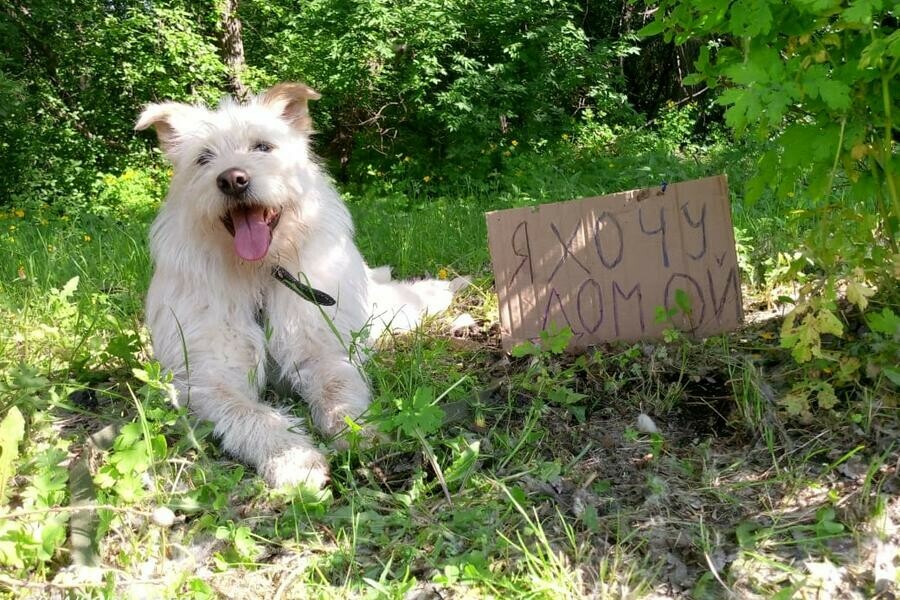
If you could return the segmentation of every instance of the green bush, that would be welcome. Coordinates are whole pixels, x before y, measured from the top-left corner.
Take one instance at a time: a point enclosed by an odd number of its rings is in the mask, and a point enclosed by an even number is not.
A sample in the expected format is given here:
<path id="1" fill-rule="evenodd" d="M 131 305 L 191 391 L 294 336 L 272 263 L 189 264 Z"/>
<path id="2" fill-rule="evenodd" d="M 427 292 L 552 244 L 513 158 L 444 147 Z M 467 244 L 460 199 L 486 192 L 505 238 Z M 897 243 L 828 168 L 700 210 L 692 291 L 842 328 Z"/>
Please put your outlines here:
<path id="1" fill-rule="evenodd" d="M 0 187 L 8 192 L 1 201 L 15 206 L 38 202 L 85 201 L 99 171 L 120 171 L 132 161 L 134 153 L 148 146 L 131 131 L 141 106 L 150 101 L 165 99 L 192 101 L 218 99 L 225 74 L 215 43 L 215 23 L 198 17 L 178 2 L 156 3 L 100 3 L 84 0 L 61 3 L 50 0 L 38 0 L 0 10 L 0 112 L 5 124 L 0 130 L 0 157 L 5 167 L 0 173 Z"/>
<path id="2" fill-rule="evenodd" d="M 555 137 L 572 125 L 574 115 L 588 105 L 605 119 L 619 120 L 630 114 L 614 64 L 632 45 L 622 41 L 589 39 L 580 25 L 581 6 L 573 2 L 546 2 L 538 0 L 502 0 L 497 2 L 418 0 L 403 3 L 369 0 L 353 3 L 318 0 L 306 3 L 300 12 L 292 2 L 253 1 L 246 4 L 245 20 L 255 24 L 244 36 L 250 64 L 265 64 L 269 79 L 304 79 L 324 94 L 316 109 L 317 125 L 331 143 L 330 152 L 346 164 L 352 152 L 362 150 L 367 158 L 355 162 L 361 168 L 401 153 L 431 162 L 449 160 L 457 164 L 491 166 L 481 153 L 489 144 L 535 136 Z"/>
<path id="3" fill-rule="evenodd" d="M 894 145 L 896 105 L 900 84 L 900 34 L 896 4 L 882 1 L 802 0 L 780 4 L 765 0 L 737 0 L 729 4 L 704 0 L 662 0 L 655 21 L 641 31 L 645 35 L 665 32 L 665 37 L 681 43 L 698 39 L 708 40 L 694 66 L 697 73 L 685 80 L 689 83 L 702 82 L 721 91 L 717 101 L 726 107 L 725 120 L 739 134 L 748 132 L 771 142 L 771 148 L 759 159 L 757 175 L 747 183 L 748 202 L 758 199 L 772 189 L 780 200 L 792 199 L 799 190 L 816 201 L 826 201 L 835 185 L 850 204 L 868 205 L 881 213 L 885 233 L 896 253 L 900 211 L 900 163 Z"/>
<path id="4" fill-rule="evenodd" d="M 808 420 L 814 404 L 820 411 L 831 411 L 865 379 L 876 385 L 897 386 L 900 379 L 894 366 L 900 357 L 895 314 L 871 309 L 870 298 L 888 306 L 896 302 L 898 266 L 900 262 L 900 163 L 895 144 L 900 65 L 900 34 L 896 4 L 882 1 L 802 0 L 786 3 L 752 0 L 719 3 L 706 0 L 662 0 L 655 21 L 641 31 L 645 36 L 663 32 L 674 41 L 706 40 L 688 83 L 702 82 L 721 91 L 717 101 L 725 107 L 725 121 L 738 135 L 750 134 L 767 144 L 746 187 L 746 203 L 762 199 L 779 204 L 782 222 L 798 213 L 807 215 L 812 226 L 800 236 L 798 250 L 779 273 L 785 282 L 800 283 L 793 311 L 784 318 L 780 343 L 802 367 L 789 393 L 781 401 L 788 413 Z M 858 341 L 846 342 L 857 322 L 863 334 Z M 866 414 L 856 401 L 845 407 L 852 415 Z"/>

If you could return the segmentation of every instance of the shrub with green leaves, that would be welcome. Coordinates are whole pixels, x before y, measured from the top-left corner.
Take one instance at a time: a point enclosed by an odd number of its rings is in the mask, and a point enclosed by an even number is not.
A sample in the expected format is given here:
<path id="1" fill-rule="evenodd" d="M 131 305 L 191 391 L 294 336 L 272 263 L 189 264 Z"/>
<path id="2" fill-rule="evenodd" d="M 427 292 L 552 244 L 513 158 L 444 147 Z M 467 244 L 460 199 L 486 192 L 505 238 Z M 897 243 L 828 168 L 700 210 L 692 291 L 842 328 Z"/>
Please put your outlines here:
<path id="1" fill-rule="evenodd" d="M 317 128 L 326 132 L 342 162 L 357 148 L 374 157 L 401 149 L 406 154 L 463 160 L 482 159 L 480 151 L 506 134 L 532 132 L 550 135 L 568 124 L 583 106 L 595 106 L 595 113 L 607 118 L 629 113 L 613 65 L 632 45 L 626 40 L 589 39 L 582 27 L 582 7 L 572 1 L 504 0 L 494 2 L 421 0 L 399 3 L 371 0 L 350 3 L 320 0 L 305 3 L 301 11 L 291 2 L 264 2 L 253 0 L 243 10 L 245 21 L 255 23 L 244 35 L 250 64 L 267 64 L 267 79 L 305 79 L 324 94 L 316 109 Z"/>
<path id="2" fill-rule="evenodd" d="M 773 143 L 759 161 L 757 174 L 747 184 L 747 201 L 752 202 L 771 190 L 782 200 L 794 197 L 801 189 L 813 200 L 825 200 L 836 184 L 849 202 L 881 211 L 884 230 L 896 253 L 900 210 L 900 167 L 894 141 L 900 77 L 900 35 L 896 5 L 888 1 L 796 0 L 787 3 L 764 0 L 738 0 L 729 4 L 707 0 L 663 0 L 659 5 L 655 20 L 641 31 L 642 35 L 663 34 L 679 43 L 698 38 L 707 40 L 686 83 L 702 83 L 721 92 L 717 101 L 726 107 L 725 120 L 739 134 L 748 132 Z"/>
<path id="3" fill-rule="evenodd" d="M 215 10 L 198 15 L 190 3 L 177 2 L 151 3 L 129 2 L 101 3 L 83 0 L 61 3 L 50 0 L 32 0 L 0 6 L 0 93 L 0 112 L 5 124 L 0 130 L 0 158 L 6 166 L 0 174 L 0 186 L 10 194 L 0 201 L 17 206 L 34 205 L 40 201 L 85 204 L 98 170 L 119 170 L 133 161 L 144 144 L 131 130 L 141 105 L 155 100 L 212 101 L 221 96 L 226 70 L 217 53 Z"/>
<path id="4" fill-rule="evenodd" d="M 725 121 L 736 133 L 752 135 L 767 144 L 746 187 L 745 202 L 752 203 L 764 197 L 806 216 L 814 223 L 800 239 L 801 247 L 782 274 L 786 281 L 802 282 L 794 310 L 783 321 L 781 343 L 804 368 L 805 377 L 795 383 L 782 402 L 790 414 L 809 418 L 813 401 L 821 410 L 835 409 L 840 399 L 836 391 L 853 385 L 866 376 L 893 383 L 893 369 L 884 370 L 885 361 L 896 361 L 898 346 L 893 337 L 877 330 L 850 348 L 835 348 L 831 341 L 845 336 L 847 328 L 839 315 L 841 296 L 863 313 L 878 288 L 888 300 L 895 294 L 897 266 L 900 262 L 900 160 L 895 149 L 897 101 L 900 86 L 900 34 L 896 4 L 882 1 L 796 0 L 787 3 L 753 0 L 722 3 L 706 0 L 662 0 L 653 22 L 640 31 L 644 35 L 663 33 L 668 41 L 707 40 L 694 66 L 696 70 L 685 82 L 702 83 L 720 92 L 716 101 L 725 107 Z M 853 354 L 871 356 L 865 362 Z M 884 321 L 876 314 L 869 322 Z"/>

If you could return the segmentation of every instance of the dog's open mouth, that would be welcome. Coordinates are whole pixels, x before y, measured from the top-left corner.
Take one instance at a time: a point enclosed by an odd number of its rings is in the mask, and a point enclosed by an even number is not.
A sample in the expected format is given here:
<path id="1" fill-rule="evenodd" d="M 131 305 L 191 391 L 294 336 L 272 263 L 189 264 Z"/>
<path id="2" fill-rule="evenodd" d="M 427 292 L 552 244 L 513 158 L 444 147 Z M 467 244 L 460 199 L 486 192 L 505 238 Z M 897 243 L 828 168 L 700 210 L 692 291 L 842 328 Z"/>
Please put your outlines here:
<path id="1" fill-rule="evenodd" d="M 281 215 L 279 210 L 256 205 L 243 205 L 230 209 L 221 219 L 225 227 L 234 238 L 234 245 L 236 253 L 244 260 L 255 261 L 262 259 L 267 254 L 272 238 L 272 233 L 277 225 Z"/>

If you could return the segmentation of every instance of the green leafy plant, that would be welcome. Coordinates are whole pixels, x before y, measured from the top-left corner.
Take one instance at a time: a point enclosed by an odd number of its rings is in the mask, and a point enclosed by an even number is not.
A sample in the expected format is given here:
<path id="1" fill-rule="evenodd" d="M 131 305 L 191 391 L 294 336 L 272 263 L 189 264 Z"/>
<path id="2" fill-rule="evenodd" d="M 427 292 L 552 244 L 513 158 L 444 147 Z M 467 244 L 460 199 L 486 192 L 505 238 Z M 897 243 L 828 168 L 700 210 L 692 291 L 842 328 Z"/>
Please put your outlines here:
<path id="1" fill-rule="evenodd" d="M 900 211 L 897 164 L 894 148 L 894 100 L 900 87 L 900 32 L 890 25 L 897 18 L 891 2 L 802 1 L 779 5 L 762 0 L 740 0 L 727 4 L 698 0 L 662 0 L 654 21 L 639 32 L 644 35 L 663 33 L 667 39 L 681 43 L 690 38 L 706 40 L 694 65 L 696 71 L 685 83 L 703 83 L 713 89 L 722 89 L 717 101 L 725 107 L 725 120 L 737 133 L 750 132 L 773 143 L 759 161 L 757 173 L 747 185 L 748 201 L 760 198 L 766 190 L 774 189 L 778 199 L 792 198 L 797 192 L 797 181 L 803 182 L 806 193 L 812 199 L 823 200 L 837 181 L 848 188 L 847 197 L 867 204 L 873 197 L 883 219 L 884 230 L 896 253 Z"/>
<path id="2" fill-rule="evenodd" d="M 412 398 L 403 398 L 395 400 L 397 412 L 387 423 L 388 427 L 401 431 L 404 435 L 414 438 L 431 434 L 440 429 L 444 416 L 444 411 L 436 405 L 433 389 L 429 387 L 422 387 L 417 389 Z"/>
<path id="3" fill-rule="evenodd" d="M 6 487 L 14 472 L 19 452 L 18 447 L 24 436 L 25 430 L 25 423 L 21 413 L 17 407 L 13 406 L 9 410 L 6 415 L 0 423 L 0 504 L 7 501 Z"/>
<path id="4" fill-rule="evenodd" d="M 885 307 L 879 312 L 871 312 L 867 314 L 867 320 L 870 331 L 868 335 L 870 343 L 866 346 L 870 350 L 865 357 L 866 361 L 866 370 L 873 375 L 881 374 L 896 386 L 900 388 L 900 335 L 900 317 L 891 308 Z"/>
<path id="5" fill-rule="evenodd" d="M 539 400 L 545 400 L 568 411 L 580 422 L 584 422 L 586 414 L 586 395 L 576 390 L 574 384 L 576 374 L 586 366 L 588 360 L 582 355 L 569 364 L 558 358 L 567 350 L 574 334 L 569 326 L 560 328 L 552 325 L 540 333 L 538 342 L 525 341 L 512 348 L 511 355 L 518 358 L 527 357 L 532 358 L 528 368 L 522 376 L 519 384 L 525 389 L 534 393 Z"/>
<path id="6" fill-rule="evenodd" d="M 846 337 L 847 328 L 838 308 L 842 296 L 864 314 L 877 290 L 889 300 L 896 292 L 895 266 L 900 256 L 900 168 L 896 148 L 896 100 L 900 87 L 900 33 L 896 28 L 896 6 L 887 2 L 804 1 L 780 4 L 759 0 L 739 0 L 725 5 L 699 0 L 663 0 L 653 22 L 641 30 L 643 35 L 661 34 L 680 44 L 689 39 L 704 39 L 688 83 L 701 84 L 719 92 L 716 101 L 725 107 L 725 122 L 739 135 L 748 134 L 764 142 L 764 150 L 745 189 L 745 202 L 778 202 L 813 220 L 796 253 L 777 263 L 771 274 L 783 281 L 801 282 L 793 311 L 783 320 L 781 344 L 803 368 L 803 375 L 782 400 L 790 414 L 810 418 L 813 404 L 826 412 L 838 406 L 840 388 L 859 380 L 862 344 L 840 345 L 832 342 Z M 876 333 L 867 339 L 884 351 L 887 342 Z M 888 349 L 881 357 L 893 359 L 895 354 Z M 877 366 L 869 371 L 893 375 Z"/>
<path id="7" fill-rule="evenodd" d="M 254 562 L 261 552 L 261 548 L 249 527 L 235 524 L 232 520 L 218 527 L 215 532 L 216 539 L 227 541 L 229 545 L 225 551 L 217 552 L 214 557 L 217 567 L 223 571 L 236 564 Z"/>
<path id="8" fill-rule="evenodd" d="M 148 363 L 142 368 L 134 370 L 134 375 L 144 384 L 133 398 L 138 414 L 136 420 L 121 426 L 103 465 L 99 469 L 94 479 L 95 483 L 112 498 L 127 504 L 138 502 L 148 494 L 143 477 L 148 471 L 154 475 L 154 481 L 158 478 L 157 465 L 164 464 L 171 451 L 164 433 L 184 416 L 184 411 L 177 408 L 172 404 L 175 394 L 171 381 L 172 375 L 163 373 L 159 363 Z M 150 492 L 157 493 L 156 488 Z"/>
<path id="9" fill-rule="evenodd" d="M 15 571 L 31 571 L 46 572 L 51 561 L 57 557 L 65 542 L 68 512 L 55 510 L 66 502 L 67 496 L 68 469 L 61 464 L 67 456 L 62 444 L 44 443 L 31 448 L 33 453 L 18 457 L 18 446 L 24 434 L 24 420 L 17 408 L 13 406 L 0 425 L 0 475 L 4 478 L 0 488 L 0 564 Z M 13 471 L 21 476 L 22 485 L 12 488 L 6 487 Z"/>

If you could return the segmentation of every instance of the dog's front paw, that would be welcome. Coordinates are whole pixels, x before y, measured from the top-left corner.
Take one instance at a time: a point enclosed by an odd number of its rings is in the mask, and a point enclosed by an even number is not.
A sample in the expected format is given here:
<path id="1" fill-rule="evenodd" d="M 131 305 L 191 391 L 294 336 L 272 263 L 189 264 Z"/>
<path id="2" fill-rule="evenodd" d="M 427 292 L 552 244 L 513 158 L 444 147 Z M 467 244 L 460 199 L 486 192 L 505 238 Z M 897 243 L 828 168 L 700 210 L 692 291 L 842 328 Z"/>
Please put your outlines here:
<path id="1" fill-rule="evenodd" d="M 322 489 L 328 481 L 328 466 L 325 457 L 316 449 L 305 447 L 291 447 L 272 456 L 263 461 L 259 468 L 259 472 L 270 486 L 276 489 L 301 484 L 314 489 Z"/>

